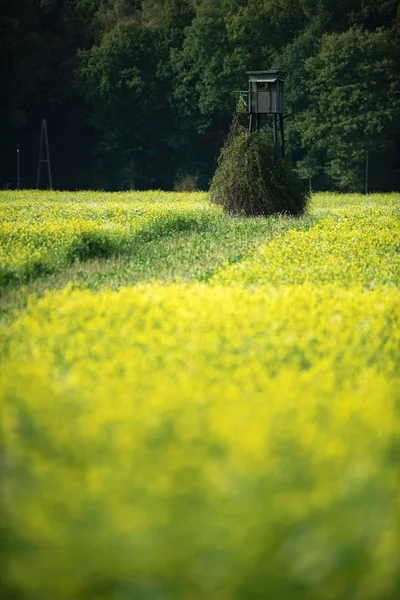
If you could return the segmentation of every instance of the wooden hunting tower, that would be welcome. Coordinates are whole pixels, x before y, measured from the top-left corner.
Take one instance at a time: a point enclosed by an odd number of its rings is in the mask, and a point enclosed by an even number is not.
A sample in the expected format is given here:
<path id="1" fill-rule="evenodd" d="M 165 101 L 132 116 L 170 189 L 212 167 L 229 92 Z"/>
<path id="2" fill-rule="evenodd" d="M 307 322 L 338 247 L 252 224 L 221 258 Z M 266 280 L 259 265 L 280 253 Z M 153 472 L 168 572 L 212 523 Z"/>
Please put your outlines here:
<path id="1" fill-rule="evenodd" d="M 248 91 L 236 92 L 237 102 L 237 111 L 249 115 L 249 132 L 258 131 L 261 127 L 265 119 L 264 115 L 272 115 L 275 150 L 277 157 L 280 153 L 283 158 L 285 154 L 284 131 L 283 115 L 284 113 L 284 72 L 277 70 L 265 70 L 261 71 L 247 71 L 249 77 L 248 86 Z M 281 152 L 279 152 L 278 129 L 280 132 L 280 148 Z"/>
<path id="2" fill-rule="evenodd" d="M 284 93 L 283 89 L 284 85 L 283 73 L 276 70 L 270 70 L 266 71 L 251 71 L 247 72 L 249 79 L 249 103 L 250 113 L 263 114 L 283 114 L 284 110 Z"/>

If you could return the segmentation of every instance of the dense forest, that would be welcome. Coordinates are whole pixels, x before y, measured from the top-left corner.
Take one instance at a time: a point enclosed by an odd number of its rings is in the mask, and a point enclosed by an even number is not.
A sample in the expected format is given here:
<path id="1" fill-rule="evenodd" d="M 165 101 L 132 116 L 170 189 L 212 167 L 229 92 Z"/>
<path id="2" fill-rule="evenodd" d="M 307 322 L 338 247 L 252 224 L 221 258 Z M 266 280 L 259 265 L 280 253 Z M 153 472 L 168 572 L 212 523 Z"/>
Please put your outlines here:
<path id="1" fill-rule="evenodd" d="M 17 187 L 17 148 L 19 144 L 21 187 L 36 187 L 40 135 L 42 119 L 47 121 L 54 187 L 58 189 L 100 189 L 110 190 L 195 187 L 206 190 L 235 110 L 234 90 L 247 89 L 247 70 L 278 68 L 285 72 L 286 113 L 285 117 L 288 157 L 303 179 L 311 178 L 315 189 L 364 190 L 367 164 L 370 191 L 400 189 L 400 11 L 398 0 L 0 0 L 0 188 Z M 44 170 L 41 187 L 48 185 Z"/>

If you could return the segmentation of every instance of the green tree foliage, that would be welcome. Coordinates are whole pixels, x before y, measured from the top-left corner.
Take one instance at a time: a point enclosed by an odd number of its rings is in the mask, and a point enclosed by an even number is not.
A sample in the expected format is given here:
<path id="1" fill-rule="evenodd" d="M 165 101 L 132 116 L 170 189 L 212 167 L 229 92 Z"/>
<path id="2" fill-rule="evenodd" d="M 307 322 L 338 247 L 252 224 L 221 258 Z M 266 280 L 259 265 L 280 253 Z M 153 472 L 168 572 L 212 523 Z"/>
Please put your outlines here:
<path id="1" fill-rule="evenodd" d="M 16 186 L 15 151 L 18 143 L 21 148 L 21 184 L 25 187 L 35 187 L 41 122 L 43 118 L 47 118 L 53 171 L 53 179 L 59 188 L 90 186 L 90 144 L 93 133 L 87 128 L 84 103 L 74 88 L 74 61 L 78 46 L 93 43 L 87 27 L 97 8 L 94 1 L 83 0 L 72 3 L 68 0 L 0 0 L 0 48 L 1 58 L 0 81 L 0 136 L 1 140 L 0 161 L 0 187 Z"/>
<path id="2" fill-rule="evenodd" d="M 300 116 L 298 123 L 304 146 L 312 152 L 323 150 L 327 157 L 326 172 L 341 189 L 362 190 L 366 152 L 378 153 L 386 150 L 393 144 L 394 134 L 399 133 L 400 105 L 400 54 L 398 41 L 391 31 L 380 29 L 370 33 L 356 26 L 341 34 L 325 34 L 321 39 L 318 53 L 306 61 L 306 78 L 309 95 L 308 107 Z"/>
<path id="3" fill-rule="evenodd" d="M 246 69 L 268 68 L 271 64 L 273 52 L 282 47 L 298 30 L 301 25 L 301 15 L 296 5 L 289 18 L 280 0 L 203 0 L 198 9 L 195 18 L 187 30 L 182 49 L 172 54 L 172 65 L 179 78 L 174 92 L 185 105 L 188 114 L 201 114 L 209 117 L 232 112 L 233 102 L 232 90 L 237 89 L 246 85 Z"/>
<path id="4" fill-rule="evenodd" d="M 79 56 L 79 75 L 81 88 L 92 109 L 90 118 L 91 122 L 99 136 L 99 143 L 97 151 L 97 172 L 98 182 L 104 188 L 139 187 L 161 186 L 162 178 L 161 170 L 166 168 L 159 159 L 163 149 L 158 132 L 164 117 L 162 104 L 160 100 L 161 86 L 155 74 L 158 60 L 158 34 L 149 29 L 141 27 L 135 20 L 127 20 L 118 24 L 104 36 L 99 44 L 86 51 L 82 51 Z M 101 173 L 106 174 L 106 178 L 101 177 Z"/>
<path id="5" fill-rule="evenodd" d="M 0 21 L 0 51 L 1 59 L 0 82 L 0 137 L 2 141 L 0 148 L 0 170 L 3 186 L 12 185 L 10 174 L 10 162 L 14 155 L 16 144 L 20 141 L 15 134 L 27 126 L 28 119 L 29 103 L 40 86 L 44 76 L 43 61 L 41 55 L 41 37 L 29 26 L 35 18 L 35 12 L 32 4 L 22 0 L 1 0 Z"/>
<path id="6" fill-rule="evenodd" d="M 400 161 L 400 141 L 398 104 L 400 11 L 396 0 L 0 0 L 0 115 L 0 188 L 16 184 L 15 151 L 20 143 L 22 185 L 35 186 L 41 118 L 47 118 L 55 186 L 62 188 L 101 187 L 108 189 L 160 187 L 171 188 L 187 176 L 206 188 L 217 164 L 216 160 L 227 133 L 235 106 L 234 90 L 247 87 L 246 70 L 276 67 L 286 71 L 286 96 L 285 123 L 288 152 L 302 177 L 315 177 L 315 186 L 360 189 L 367 150 L 370 158 L 371 189 L 396 188 Z"/>
<path id="7" fill-rule="evenodd" d="M 184 25 L 189 23 L 194 14 L 191 4 L 184 0 L 166 0 L 162 2 L 130 2 L 126 0 L 103 3 L 97 18 L 102 23 L 103 33 L 98 43 L 88 50 L 79 52 L 78 69 L 80 88 L 92 109 L 90 120 L 99 137 L 96 155 L 96 175 L 98 184 L 106 188 L 127 188 L 170 187 L 177 167 L 174 161 L 174 153 L 176 124 L 172 104 L 173 74 L 169 64 L 169 51 L 179 46 L 183 40 Z"/>

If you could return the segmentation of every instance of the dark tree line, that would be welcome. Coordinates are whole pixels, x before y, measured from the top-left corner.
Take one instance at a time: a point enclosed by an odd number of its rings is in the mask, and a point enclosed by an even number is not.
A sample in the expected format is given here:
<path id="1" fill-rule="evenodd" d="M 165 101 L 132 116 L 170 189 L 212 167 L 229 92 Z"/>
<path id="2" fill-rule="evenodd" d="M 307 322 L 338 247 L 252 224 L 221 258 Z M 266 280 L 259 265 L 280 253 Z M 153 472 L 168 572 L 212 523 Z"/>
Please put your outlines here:
<path id="1" fill-rule="evenodd" d="M 0 0 L 0 188 L 16 186 L 16 147 L 20 145 L 21 187 L 35 187 L 41 120 L 47 118 L 54 184 L 59 189 L 97 188 L 118 190 L 123 189 L 170 188 L 196 179 L 200 187 L 206 189 L 235 108 L 233 90 L 247 88 L 246 70 L 276 67 L 286 71 L 286 128 L 290 158 L 304 179 L 313 178 L 314 186 L 327 189 L 363 190 L 368 155 L 370 190 L 398 190 L 400 179 L 400 12 L 397 0 Z"/>

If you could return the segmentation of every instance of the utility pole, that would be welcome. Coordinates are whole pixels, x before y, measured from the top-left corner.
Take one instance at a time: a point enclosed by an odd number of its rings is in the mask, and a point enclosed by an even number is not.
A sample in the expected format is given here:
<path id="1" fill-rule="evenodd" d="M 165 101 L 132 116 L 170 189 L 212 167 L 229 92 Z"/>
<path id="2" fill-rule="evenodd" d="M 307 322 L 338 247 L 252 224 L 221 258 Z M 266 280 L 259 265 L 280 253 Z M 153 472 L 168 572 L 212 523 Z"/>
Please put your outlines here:
<path id="1" fill-rule="evenodd" d="M 19 191 L 20 187 L 20 146 L 18 143 L 17 148 L 17 188 Z"/>
<path id="2" fill-rule="evenodd" d="M 40 142 L 39 157 L 37 176 L 37 189 L 39 189 L 41 170 L 42 163 L 47 163 L 48 170 L 48 174 L 49 188 L 53 190 L 52 181 L 50 155 L 48 138 L 47 127 L 46 119 L 43 119 L 42 122 Z M 42 160 L 43 148 L 43 141 L 45 145 L 46 158 Z"/>
<path id="3" fill-rule="evenodd" d="M 365 168 L 365 195 L 369 194 L 368 193 L 368 185 L 369 167 L 369 153 L 367 149 L 366 153 Z"/>

